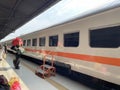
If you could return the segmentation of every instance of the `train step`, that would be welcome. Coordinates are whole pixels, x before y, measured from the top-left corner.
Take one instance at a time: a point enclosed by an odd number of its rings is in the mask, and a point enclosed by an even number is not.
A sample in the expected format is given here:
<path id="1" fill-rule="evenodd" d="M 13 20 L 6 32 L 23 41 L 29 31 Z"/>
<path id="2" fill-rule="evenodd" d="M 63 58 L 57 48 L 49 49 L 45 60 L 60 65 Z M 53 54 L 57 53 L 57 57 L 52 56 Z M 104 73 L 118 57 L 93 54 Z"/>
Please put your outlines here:
<path id="1" fill-rule="evenodd" d="M 35 74 L 40 77 L 43 78 L 45 78 L 49 76 L 48 72 L 44 70 L 40 69 L 39 69 L 35 71 Z"/>
<path id="2" fill-rule="evenodd" d="M 56 68 L 52 66 L 48 65 L 44 64 L 46 65 L 42 65 L 36 68 L 38 69 L 35 71 L 35 74 L 39 76 L 39 77 L 46 78 L 51 76 L 55 76 L 56 70 Z"/>

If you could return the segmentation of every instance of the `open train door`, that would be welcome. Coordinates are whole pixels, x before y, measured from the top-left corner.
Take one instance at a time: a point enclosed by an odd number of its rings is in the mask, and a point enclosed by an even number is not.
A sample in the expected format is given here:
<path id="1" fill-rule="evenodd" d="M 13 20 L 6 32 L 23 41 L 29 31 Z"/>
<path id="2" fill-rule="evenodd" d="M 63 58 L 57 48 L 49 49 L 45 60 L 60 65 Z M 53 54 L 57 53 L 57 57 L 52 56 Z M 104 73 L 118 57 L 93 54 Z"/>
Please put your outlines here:
<path id="1" fill-rule="evenodd" d="M 14 39 L 13 38 L 12 45 L 15 46 L 17 45 L 22 46 L 23 44 L 23 40 L 21 38 L 17 37 Z"/>

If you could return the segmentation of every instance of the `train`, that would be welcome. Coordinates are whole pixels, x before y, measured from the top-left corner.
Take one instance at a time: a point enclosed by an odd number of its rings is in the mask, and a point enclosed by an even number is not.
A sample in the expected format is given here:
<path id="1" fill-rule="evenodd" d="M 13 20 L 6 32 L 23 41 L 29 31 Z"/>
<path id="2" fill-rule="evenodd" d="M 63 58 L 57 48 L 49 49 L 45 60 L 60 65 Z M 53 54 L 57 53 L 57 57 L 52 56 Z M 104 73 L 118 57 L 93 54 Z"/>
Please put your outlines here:
<path id="1" fill-rule="evenodd" d="M 111 90 L 120 90 L 120 7 L 118 7 L 107 10 L 81 18 L 77 18 L 61 24 L 56 25 L 37 31 L 27 34 L 21 36 L 19 37 L 23 39 L 23 48 L 25 48 L 25 52 L 23 54 L 24 56 L 28 56 L 34 58 L 36 58 L 36 61 L 41 62 L 42 62 L 44 56 L 47 55 L 46 59 L 46 63 L 50 64 L 51 62 L 52 54 L 54 57 L 53 61 L 55 66 L 58 67 L 58 71 L 63 72 L 61 73 L 65 74 L 70 77 L 78 79 L 83 79 L 80 81 L 85 81 L 86 83 L 89 79 L 90 81 L 88 82 L 90 85 L 91 81 L 94 81 L 93 86 L 96 86 L 96 82 L 103 87 L 104 87 L 108 88 L 106 82 L 109 83 L 110 87 L 115 88 L 113 89 L 108 89 Z M 8 40 L 7 42 L 6 40 L 10 50 L 12 40 Z M 106 89 L 101 89 L 104 90 L 108 90 Z"/>

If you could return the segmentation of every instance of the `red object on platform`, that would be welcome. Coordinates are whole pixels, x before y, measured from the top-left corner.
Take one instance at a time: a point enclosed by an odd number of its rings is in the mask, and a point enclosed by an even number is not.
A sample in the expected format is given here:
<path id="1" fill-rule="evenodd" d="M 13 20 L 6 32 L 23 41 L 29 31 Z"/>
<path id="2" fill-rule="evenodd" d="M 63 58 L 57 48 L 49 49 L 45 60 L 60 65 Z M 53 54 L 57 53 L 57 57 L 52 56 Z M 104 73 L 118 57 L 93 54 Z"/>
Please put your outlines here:
<path id="1" fill-rule="evenodd" d="M 11 87 L 10 90 L 21 90 L 21 87 L 19 82 L 17 81 L 15 81 Z"/>
<path id="2" fill-rule="evenodd" d="M 21 38 L 17 37 L 18 38 L 13 39 L 12 44 L 14 46 L 19 45 L 19 46 L 23 45 L 23 40 Z"/>

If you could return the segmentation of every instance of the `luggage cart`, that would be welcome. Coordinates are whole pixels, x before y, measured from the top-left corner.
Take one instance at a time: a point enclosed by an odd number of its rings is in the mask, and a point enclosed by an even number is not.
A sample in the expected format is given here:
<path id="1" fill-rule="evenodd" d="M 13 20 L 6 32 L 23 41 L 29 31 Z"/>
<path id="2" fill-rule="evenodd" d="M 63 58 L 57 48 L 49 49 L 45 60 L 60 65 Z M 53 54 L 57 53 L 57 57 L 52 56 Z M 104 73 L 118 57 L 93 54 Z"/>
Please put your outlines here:
<path id="1" fill-rule="evenodd" d="M 51 64 L 52 65 L 48 65 L 44 62 L 46 62 L 47 53 L 44 57 L 43 60 L 43 64 L 36 68 L 38 69 L 35 71 L 35 74 L 39 76 L 39 77 L 46 78 L 51 76 L 55 76 L 56 72 L 56 68 L 53 66 L 54 62 L 53 58 L 54 58 L 53 52 L 52 54 L 48 53 L 48 54 L 52 55 Z"/>

